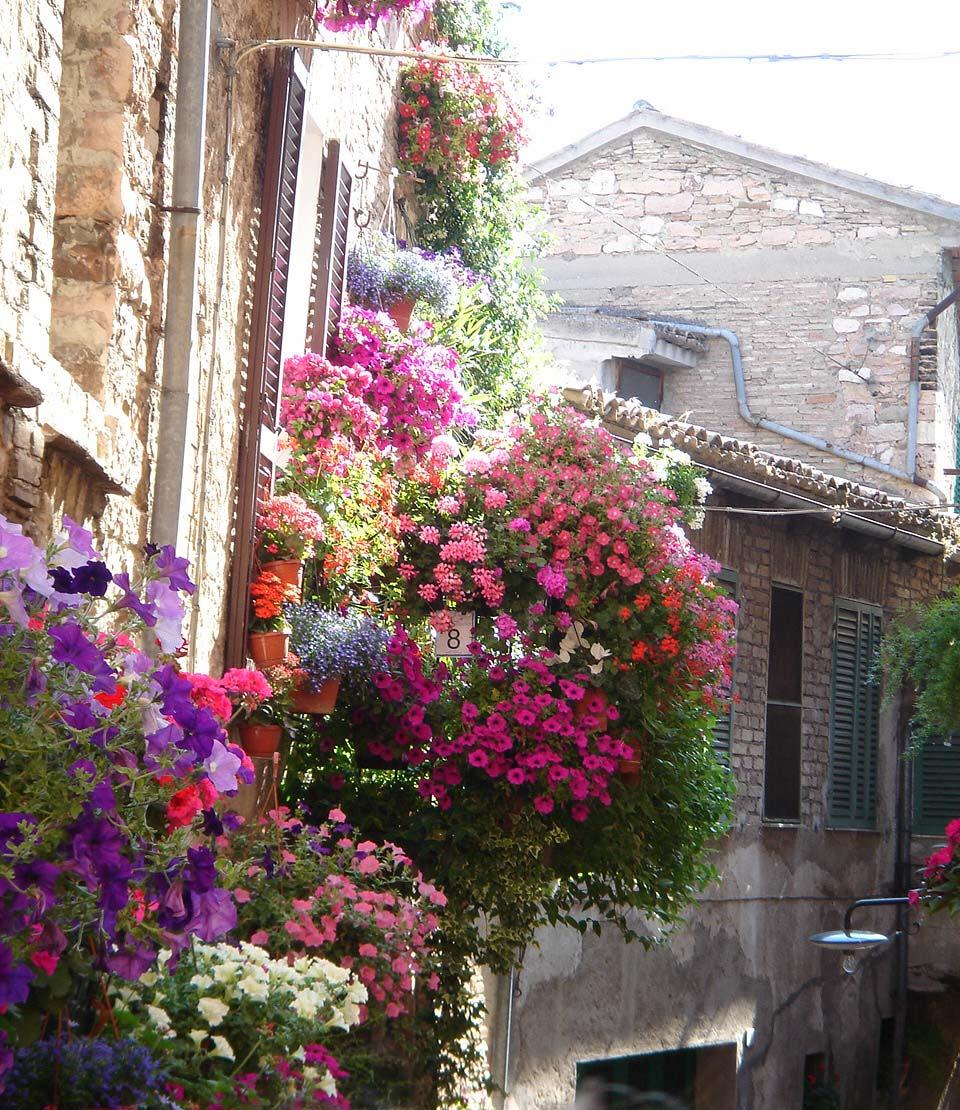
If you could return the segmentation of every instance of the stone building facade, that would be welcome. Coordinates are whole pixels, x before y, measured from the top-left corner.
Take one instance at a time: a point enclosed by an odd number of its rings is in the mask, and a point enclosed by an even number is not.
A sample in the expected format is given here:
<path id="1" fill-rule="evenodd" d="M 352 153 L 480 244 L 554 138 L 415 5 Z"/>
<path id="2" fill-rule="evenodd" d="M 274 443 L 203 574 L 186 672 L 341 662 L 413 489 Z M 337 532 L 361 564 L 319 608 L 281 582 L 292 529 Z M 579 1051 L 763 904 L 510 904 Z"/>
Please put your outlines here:
<path id="1" fill-rule="evenodd" d="M 242 418 L 274 48 L 251 52 L 236 66 L 227 121 L 229 70 L 243 45 L 253 40 L 318 37 L 310 0 L 202 0 L 1 0 L 0 5 L 0 107 L 4 122 L 0 145 L 4 184 L 0 208 L 0 510 L 43 539 L 65 513 L 91 527 L 111 567 L 133 569 L 146 540 L 173 541 L 193 565 L 199 583 L 192 614 L 189 664 L 196 668 L 218 665 L 222 654 L 233 539 L 239 434 Z M 321 151 L 336 138 L 353 164 L 370 166 L 353 191 L 353 208 L 380 216 L 395 159 L 393 103 L 398 64 L 395 59 L 301 51 L 308 73 L 310 132 Z M 184 7 L 204 14 L 211 45 L 205 55 L 205 113 L 198 102 L 181 108 L 186 117 L 203 121 L 198 196 L 178 207 L 174 195 L 180 62 L 187 44 L 180 41 Z M 169 318 L 171 253 L 183 235 L 195 236 L 193 308 L 184 320 Z M 176 387 L 181 408 L 169 410 L 163 367 L 173 344 L 186 350 L 186 380 Z M 285 334 L 286 354 L 302 348 L 308 291 L 301 280 L 290 316 L 302 323 Z M 394 48 L 412 45 L 407 28 L 391 20 L 376 32 L 376 42 Z M 316 207 L 317 173 L 301 173 L 298 217 Z M 158 501 L 157 474 L 162 469 L 180 485 L 179 506 Z M 168 411 L 180 411 L 179 427 L 170 435 Z"/>
<path id="2" fill-rule="evenodd" d="M 540 207 L 550 243 L 542 260 L 547 286 L 573 305 L 644 318 L 685 321 L 732 331 L 740 342 L 747 402 L 755 417 L 784 425 L 902 472 L 914 473 L 907 457 L 911 330 L 922 315 L 952 289 L 960 234 L 960 206 L 762 148 L 699 126 L 643 109 L 536 164 L 528 173 L 531 199 Z M 843 475 L 922 500 L 936 499 L 930 490 L 749 423 L 742 415 L 726 342 L 711 337 L 694 365 L 668 367 L 663 380 L 663 409 Z M 919 365 L 920 391 L 917 420 L 917 473 L 952 498 L 954 480 L 943 471 L 956 466 L 958 405 L 957 306 L 923 332 Z"/>
<path id="3" fill-rule="evenodd" d="M 722 566 L 740 605 L 733 710 L 723 749 L 736 783 L 734 826 L 716 851 L 719 881 L 706 890 L 669 943 L 648 951 L 608 930 L 599 935 L 544 929 L 514 982 L 512 1008 L 507 984 L 501 997 L 496 1068 L 506 1067 L 506 1106 L 512 1110 L 562 1110 L 579 1090 L 585 1108 L 623 1104 L 603 1097 L 655 1091 L 695 1110 L 800 1110 L 810 1069 L 834 1073 L 847 1110 L 886 1106 L 895 1021 L 907 998 L 896 991 L 898 967 L 909 965 L 912 984 L 942 994 L 959 956 L 950 924 L 928 919 L 918 935 L 871 953 L 853 975 L 843 973 L 839 954 L 818 950 L 807 937 L 841 925 L 845 907 L 858 897 L 898 893 L 935 841 L 911 833 L 914 765 L 901 760 L 907 715 L 897 698 L 882 706 L 876 697 L 874 813 L 866 822 L 842 813 L 831 796 L 846 773 L 838 753 L 844 684 L 834 653 L 839 612 L 872 614 L 877 629 L 895 613 L 938 596 L 960 570 L 944 553 L 957 540 L 951 518 L 935 512 L 912 513 L 901 500 L 719 434 L 661 416 L 651 410 L 590 388 L 567 393 L 578 406 L 601 415 L 613 433 L 627 440 L 639 432 L 689 453 L 714 487 L 702 528 L 690 537 Z M 779 700 L 773 676 L 795 652 L 797 729 L 790 767 L 783 723 L 772 724 Z M 894 909 L 863 911 L 854 924 L 892 934 L 898 923 Z M 799 606 L 802 624 L 791 628 L 777 608 L 785 594 Z M 773 508 L 798 514 L 763 518 L 759 512 Z M 784 805 L 784 790 L 795 792 L 796 809 Z M 863 672 L 853 682 L 866 692 L 869 678 Z M 960 760 L 951 766 L 960 785 Z M 877 542 L 885 527 L 891 542 Z"/>

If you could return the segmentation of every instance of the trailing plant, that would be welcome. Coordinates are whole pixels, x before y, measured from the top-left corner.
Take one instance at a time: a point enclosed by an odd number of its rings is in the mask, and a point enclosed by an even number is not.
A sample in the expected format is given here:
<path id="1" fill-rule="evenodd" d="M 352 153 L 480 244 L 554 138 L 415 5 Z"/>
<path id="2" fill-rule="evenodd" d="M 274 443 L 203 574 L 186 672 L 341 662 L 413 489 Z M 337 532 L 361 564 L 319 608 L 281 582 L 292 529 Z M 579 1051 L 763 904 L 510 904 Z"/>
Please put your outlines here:
<path id="1" fill-rule="evenodd" d="M 149 1110 L 168 1104 L 160 1096 L 166 1075 L 165 1068 L 145 1046 L 130 1038 L 112 1039 L 83 1037 L 71 1040 L 45 1039 L 17 1050 L 3 1090 L 3 1105 L 9 1110 L 35 1110 L 39 1107 L 54 1105 L 61 1110 L 88 1110 L 92 1107 L 117 1107 L 133 1105 Z"/>
<path id="2" fill-rule="evenodd" d="M 960 588 L 955 588 L 953 592 L 895 624 L 886 634 L 881 645 L 878 668 L 885 678 L 889 697 L 907 683 L 912 685 L 916 693 L 911 724 L 912 737 L 911 750 L 916 753 L 924 742 L 947 736 L 960 730 L 960 601 Z"/>
<path id="3" fill-rule="evenodd" d="M 499 33 L 500 6 L 492 0 L 436 0 L 433 10 L 433 25 L 435 38 L 453 49 L 473 54 L 500 56 L 504 48 L 504 43 Z"/>
<path id="4" fill-rule="evenodd" d="M 457 284 L 453 271 L 438 254 L 400 248 L 390 238 L 381 235 L 364 241 L 352 250 L 348 261 L 347 286 L 351 301 L 358 306 L 375 310 L 387 309 L 403 301 L 421 303 L 440 316 L 450 313 L 457 295 Z"/>
<path id="5" fill-rule="evenodd" d="M 287 614 L 291 630 L 291 647 L 298 660 L 298 667 L 306 674 L 308 688 L 317 690 L 328 680 L 369 674 L 378 669 L 385 655 L 385 636 L 383 630 L 371 617 L 355 614 L 343 614 L 334 610 L 326 610 L 312 603 L 288 607 Z"/>

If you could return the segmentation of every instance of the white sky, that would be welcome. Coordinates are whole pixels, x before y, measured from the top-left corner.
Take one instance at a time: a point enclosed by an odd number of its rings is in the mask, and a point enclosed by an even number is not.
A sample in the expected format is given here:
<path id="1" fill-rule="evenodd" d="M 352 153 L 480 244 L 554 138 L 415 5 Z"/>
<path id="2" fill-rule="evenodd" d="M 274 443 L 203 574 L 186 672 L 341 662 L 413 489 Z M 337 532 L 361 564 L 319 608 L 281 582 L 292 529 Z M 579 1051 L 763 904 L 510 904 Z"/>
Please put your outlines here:
<path id="1" fill-rule="evenodd" d="M 649 101 L 657 110 L 738 135 L 748 140 L 902 186 L 910 186 L 960 202 L 960 57 L 914 61 L 610 63 L 586 66 L 533 67 L 524 71 L 538 86 L 542 110 L 529 121 L 530 144 L 524 156 L 530 161 L 629 113 L 637 99 Z M 954 0 L 907 3 L 903 0 L 727 0 L 517 0 L 522 12 L 505 12 L 504 29 L 518 57 L 536 59 L 689 54 L 905 52 L 928 55 L 960 48 L 960 5 Z"/>

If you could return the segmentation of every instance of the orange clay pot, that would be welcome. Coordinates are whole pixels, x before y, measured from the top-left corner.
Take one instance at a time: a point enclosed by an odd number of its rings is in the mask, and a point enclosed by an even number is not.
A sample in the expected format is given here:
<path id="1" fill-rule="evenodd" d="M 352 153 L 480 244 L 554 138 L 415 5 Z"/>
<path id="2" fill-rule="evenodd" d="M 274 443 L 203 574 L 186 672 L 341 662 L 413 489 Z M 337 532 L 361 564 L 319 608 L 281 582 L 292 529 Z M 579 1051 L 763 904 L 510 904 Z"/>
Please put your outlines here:
<path id="1" fill-rule="evenodd" d="M 322 715 L 331 713 L 335 708 L 341 679 L 327 679 L 316 692 L 305 689 L 293 689 L 292 694 L 292 707 L 298 713 Z"/>
<path id="2" fill-rule="evenodd" d="M 241 744 L 245 752 L 252 757 L 270 757 L 278 750 L 283 734 L 282 726 L 276 725 L 247 723 L 238 725 L 238 732 Z"/>
<path id="3" fill-rule="evenodd" d="M 262 668 L 276 665 L 284 662 L 286 658 L 289 632 L 271 632 L 249 633 L 247 643 L 249 655 L 257 666 Z"/>

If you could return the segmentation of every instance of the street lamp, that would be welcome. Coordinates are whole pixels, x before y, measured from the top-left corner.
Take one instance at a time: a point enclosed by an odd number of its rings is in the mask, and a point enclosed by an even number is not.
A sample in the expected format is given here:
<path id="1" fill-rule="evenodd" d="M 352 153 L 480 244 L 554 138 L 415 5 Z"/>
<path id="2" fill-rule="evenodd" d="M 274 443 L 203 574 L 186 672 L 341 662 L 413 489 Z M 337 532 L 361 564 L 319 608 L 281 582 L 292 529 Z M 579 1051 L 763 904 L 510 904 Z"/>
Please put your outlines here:
<path id="1" fill-rule="evenodd" d="M 843 956 L 842 967 L 850 975 L 857 969 L 857 957 L 859 953 L 887 944 L 893 938 L 884 934 L 863 930 L 852 930 L 851 925 L 852 913 L 860 907 L 888 905 L 906 907 L 910 903 L 907 897 L 860 898 L 848 906 L 845 915 L 843 929 L 820 933 L 810 936 L 809 940 L 816 945 L 828 950 L 841 952 Z"/>

